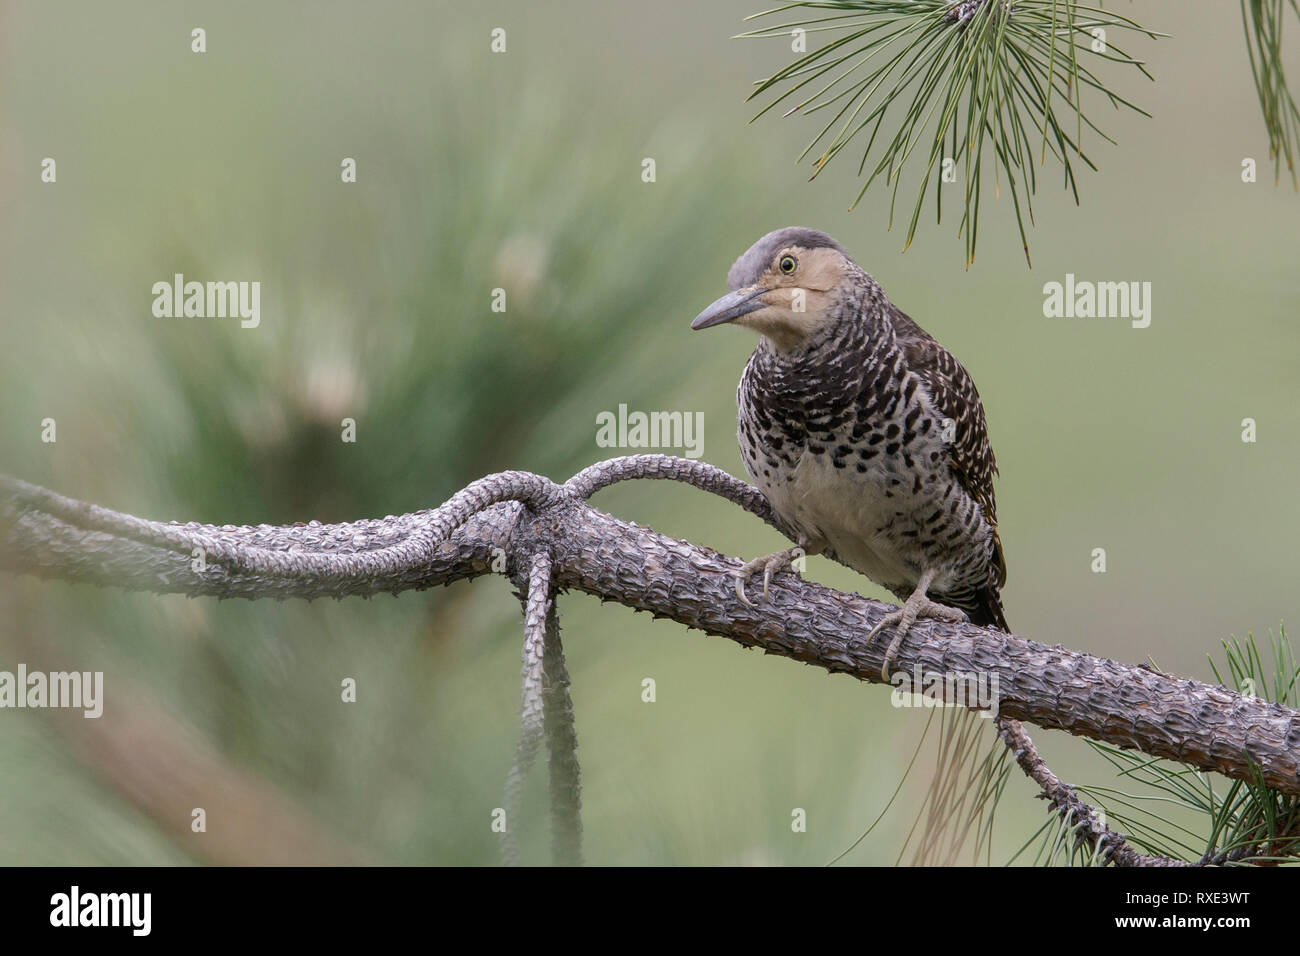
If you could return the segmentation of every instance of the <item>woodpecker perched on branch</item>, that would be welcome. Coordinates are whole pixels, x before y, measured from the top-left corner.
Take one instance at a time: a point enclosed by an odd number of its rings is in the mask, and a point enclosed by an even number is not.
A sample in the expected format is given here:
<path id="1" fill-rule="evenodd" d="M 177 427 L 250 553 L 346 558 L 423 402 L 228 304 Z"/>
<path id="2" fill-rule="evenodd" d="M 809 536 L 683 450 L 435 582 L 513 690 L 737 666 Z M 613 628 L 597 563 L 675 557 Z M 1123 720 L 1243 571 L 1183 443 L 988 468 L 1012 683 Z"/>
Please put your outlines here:
<path id="1" fill-rule="evenodd" d="M 904 602 L 868 635 L 868 641 L 888 625 L 896 628 L 881 671 L 886 680 L 894 653 L 915 620 L 926 617 L 1008 629 L 999 596 L 1007 571 L 997 530 L 993 478 L 997 471 L 980 399 L 972 378 L 949 352 L 888 300 L 882 289 L 833 238 L 814 230 L 792 226 L 765 235 L 737 260 L 727 277 L 730 291 L 699 314 L 690 327 L 700 330 L 729 322 L 755 330 L 762 336 L 738 384 L 739 442 L 747 471 L 780 517 L 801 536 L 797 547 L 751 561 L 738 573 L 737 594 L 748 604 L 745 583 L 762 572 L 764 598 L 772 575 L 788 569 L 797 557 L 830 549 L 841 560 L 898 596 Z"/>

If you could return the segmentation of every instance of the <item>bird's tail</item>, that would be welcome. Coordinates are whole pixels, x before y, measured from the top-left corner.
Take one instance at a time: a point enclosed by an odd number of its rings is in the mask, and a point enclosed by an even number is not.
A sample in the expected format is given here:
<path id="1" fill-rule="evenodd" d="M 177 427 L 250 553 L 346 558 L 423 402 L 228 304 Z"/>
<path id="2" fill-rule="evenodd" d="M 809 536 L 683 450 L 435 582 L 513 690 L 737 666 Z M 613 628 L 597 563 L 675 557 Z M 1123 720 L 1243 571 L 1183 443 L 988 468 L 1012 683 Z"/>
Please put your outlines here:
<path id="1" fill-rule="evenodd" d="M 1000 597 L 997 591 L 990 588 L 976 593 L 974 607 L 966 609 L 972 624 L 984 627 L 995 627 L 1010 634 L 1010 629 L 1005 617 Z"/>
<path id="2" fill-rule="evenodd" d="M 1000 790 L 993 782 L 1000 768 L 996 757 L 1003 749 L 997 738 L 985 746 L 983 730 L 987 725 L 975 710 L 956 709 L 950 719 L 940 721 L 937 751 L 943 757 L 939 772 L 933 776 L 916 817 L 922 835 L 913 859 L 915 865 L 955 864 L 972 831 L 982 834 L 988 833 Z M 998 591 L 992 587 L 975 592 L 972 601 L 961 604 L 973 624 L 985 627 L 995 627 L 1010 633 Z M 979 857 L 979 842 L 977 838 L 975 853 Z"/>

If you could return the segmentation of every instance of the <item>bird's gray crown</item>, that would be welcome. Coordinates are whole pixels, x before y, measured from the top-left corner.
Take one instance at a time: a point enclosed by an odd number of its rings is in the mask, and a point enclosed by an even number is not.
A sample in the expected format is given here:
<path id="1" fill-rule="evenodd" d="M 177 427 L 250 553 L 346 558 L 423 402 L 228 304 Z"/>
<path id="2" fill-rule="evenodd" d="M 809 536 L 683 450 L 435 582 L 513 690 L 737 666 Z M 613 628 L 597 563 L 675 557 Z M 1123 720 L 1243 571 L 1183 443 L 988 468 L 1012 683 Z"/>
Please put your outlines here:
<path id="1" fill-rule="evenodd" d="M 846 250 L 835 240 L 827 234 L 804 227 L 788 227 L 768 233 L 756 242 L 735 261 L 728 275 L 728 288 L 732 291 L 754 285 L 781 249 L 791 246 L 799 246 L 806 249 L 821 248 L 831 248 L 850 258 Z"/>

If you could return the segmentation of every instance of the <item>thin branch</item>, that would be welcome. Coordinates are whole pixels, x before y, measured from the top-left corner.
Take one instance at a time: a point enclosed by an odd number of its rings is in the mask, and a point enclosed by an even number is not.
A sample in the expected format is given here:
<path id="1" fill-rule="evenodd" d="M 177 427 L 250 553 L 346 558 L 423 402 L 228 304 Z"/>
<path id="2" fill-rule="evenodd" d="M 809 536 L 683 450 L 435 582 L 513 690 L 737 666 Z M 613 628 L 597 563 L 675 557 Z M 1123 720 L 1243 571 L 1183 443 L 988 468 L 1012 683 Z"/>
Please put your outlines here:
<path id="1" fill-rule="evenodd" d="M 507 865 L 519 865 L 520 856 L 515 827 L 521 809 L 525 781 L 544 736 L 548 747 L 554 863 L 563 866 L 582 865 L 581 792 L 575 717 L 569 691 L 570 681 L 564 659 L 551 578 L 552 562 L 549 553 L 540 550 L 532 558 L 524 604 L 525 617 L 521 701 L 521 732 L 516 759 L 508 777 L 506 787 L 507 827 L 502 857 Z"/>
<path id="2" fill-rule="evenodd" d="M 569 689 L 570 681 L 561 643 L 556 606 L 552 593 L 546 616 L 543 693 L 544 721 L 549 755 L 550 791 L 554 862 L 562 866 L 577 866 L 582 864 L 581 782 L 577 751 L 576 723 Z"/>
<path id="3" fill-rule="evenodd" d="M 516 867 L 521 862 L 516 827 L 522 806 L 524 786 L 544 736 L 544 657 L 547 635 L 548 613 L 551 605 L 550 586 L 551 558 L 546 552 L 540 551 L 533 556 L 529 574 L 528 589 L 524 602 L 525 617 L 522 659 L 521 730 L 514 763 L 507 777 L 505 789 L 506 828 L 503 844 L 503 863 Z"/>
<path id="4" fill-rule="evenodd" d="M 1049 801 L 1055 811 L 1073 831 L 1077 841 L 1086 842 L 1091 850 L 1120 867 L 1156 867 L 1193 865 L 1183 861 L 1138 853 L 1127 842 L 1123 836 L 1107 828 L 1097 811 L 1078 797 L 1073 788 L 1064 783 L 1048 768 L 1022 724 L 1015 720 L 1000 718 L 997 722 L 998 734 L 1026 775 L 1040 786 L 1043 797 Z"/>
<path id="5" fill-rule="evenodd" d="M 588 466 L 566 482 L 562 489 L 586 500 L 598 491 L 618 482 L 638 479 L 679 481 L 723 498 L 759 518 L 792 540 L 798 540 L 798 533 L 779 518 L 759 489 L 705 462 L 660 454 L 645 454 L 614 458 Z M 821 555 L 837 561 L 834 552 L 826 550 Z"/>

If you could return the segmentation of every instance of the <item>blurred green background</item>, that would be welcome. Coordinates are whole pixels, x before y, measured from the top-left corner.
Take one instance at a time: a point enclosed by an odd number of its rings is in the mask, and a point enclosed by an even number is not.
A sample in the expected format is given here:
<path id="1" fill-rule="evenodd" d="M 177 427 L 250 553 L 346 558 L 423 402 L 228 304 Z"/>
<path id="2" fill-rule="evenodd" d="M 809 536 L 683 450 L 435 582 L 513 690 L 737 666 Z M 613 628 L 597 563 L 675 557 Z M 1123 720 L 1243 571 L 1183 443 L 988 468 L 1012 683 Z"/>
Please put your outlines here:
<path id="1" fill-rule="evenodd" d="M 1204 679 L 1222 637 L 1273 628 L 1296 611 L 1293 484 L 1300 458 L 1297 196 L 1274 186 L 1236 5 L 1132 3 L 1131 16 L 1173 38 L 1130 45 L 1157 77 L 1105 73 L 1154 119 L 1092 106 L 1118 147 L 1085 138 L 1101 172 L 1083 175 L 1076 209 L 1049 166 L 1036 197 L 1032 272 L 1026 268 L 1007 203 L 985 197 L 978 261 L 964 272 L 956 218 L 926 223 L 909 252 L 884 226 L 889 195 L 875 190 L 850 214 L 856 162 L 846 155 L 814 184 L 794 161 L 817 121 L 773 116 L 749 125 L 748 85 L 788 61 L 789 41 L 729 39 L 761 2 L 558 3 L 0 3 L 0 470 L 75 497 L 152 518 L 242 523 L 343 520 L 429 508 L 487 472 L 518 467 L 560 478 L 618 451 L 596 447 L 596 414 L 618 408 L 704 412 L 704 459 L 743 476 L 734 438 L 735 384 L 754 341 L 740 329 L 692 336 L 688 321 L 721 291 L 730 262 L 768 229 L 802 223 L 836 235 L 897 302 L 965 363 L 980 386 L 1001 471 L 998 512 L 1010 570 L 1004 603 L 1018 634 Z M 107 699 L 102 720 L 0 712 L 0 863 L 497 862 L 500 838 L 488 826 L 515 749 L 521 614 L 500 577 L 377 601 L 253 603 L 130 594 L 8 576 L 0 578 L 0 669 L 103 669 Z M 560 602 L 578 723 L 588 861 L 611 864 L 822 864 L 846 848 L 889 800 L 928 714 L 891 708 L 888 693 L 573 594 Z M 737 509 L 685 486 L 636 482 L 601 493 L 598 507 L 744 558 L 781 547 L 779 535 Z M 190 278 L 261 280 L 262 322 L 154 318 L 150 286 L 179 272 Z M 1153 321 L 1044 319 L 1042 285 L 1065 277 L 1152 282 Z M 897 807 L 846 861 L 893 863 L 932 768 L 922 764 Z M 1043 817 L 1029 783 L 1016 776 L 1001 814 L 997 860 L 1015 851 Z M 1059 775 L 1085 783 L 1113 779 L 1082 741 L 1043 731 L 1035 735 Z M 549 859 L 544 767 L 536 769 L 518 830 L 528 862 Z M 835 587 L 886 597 L 847 569 L 814 558 L 808 576 Z M 1241 183 L 1242 157 L 1260 160 L 1260 183 Z M 208 809 L 208 833 L 190 834 L 191 807 Z M 507 54 L 489 53 L 491 28 L 507 29 Z M 358 679 L 358 703 L 340 703 L 340 680 Z M 358 183 L 340 183 L 341 158 L 357 159 Z M 342 417 L 358 420 L 357 443 L 339 442 Z M 191 28 L 207 30 L 207 54 L 190 53 Z M 45 156 L 57 159 L 57 185 L 39 181 Z M 1258 420 L 1258 443 L 1240 441 L 1242 418 Z M 508 290 L 508 312 L 490 311 L 492 288 Z M 807 810 L 808 832 L 791 833 L 792 808 Z M 1095 547 L 1107 549 L 1108 573 L 1090 572 Z M 658 702 L 641 702 L 642 678 L 657 680 Z M 57 443 L 40 442 L 45 417 L 57 419 Z M 657 182 L 641 182 L 642 158 L 656 159 Z"/>

